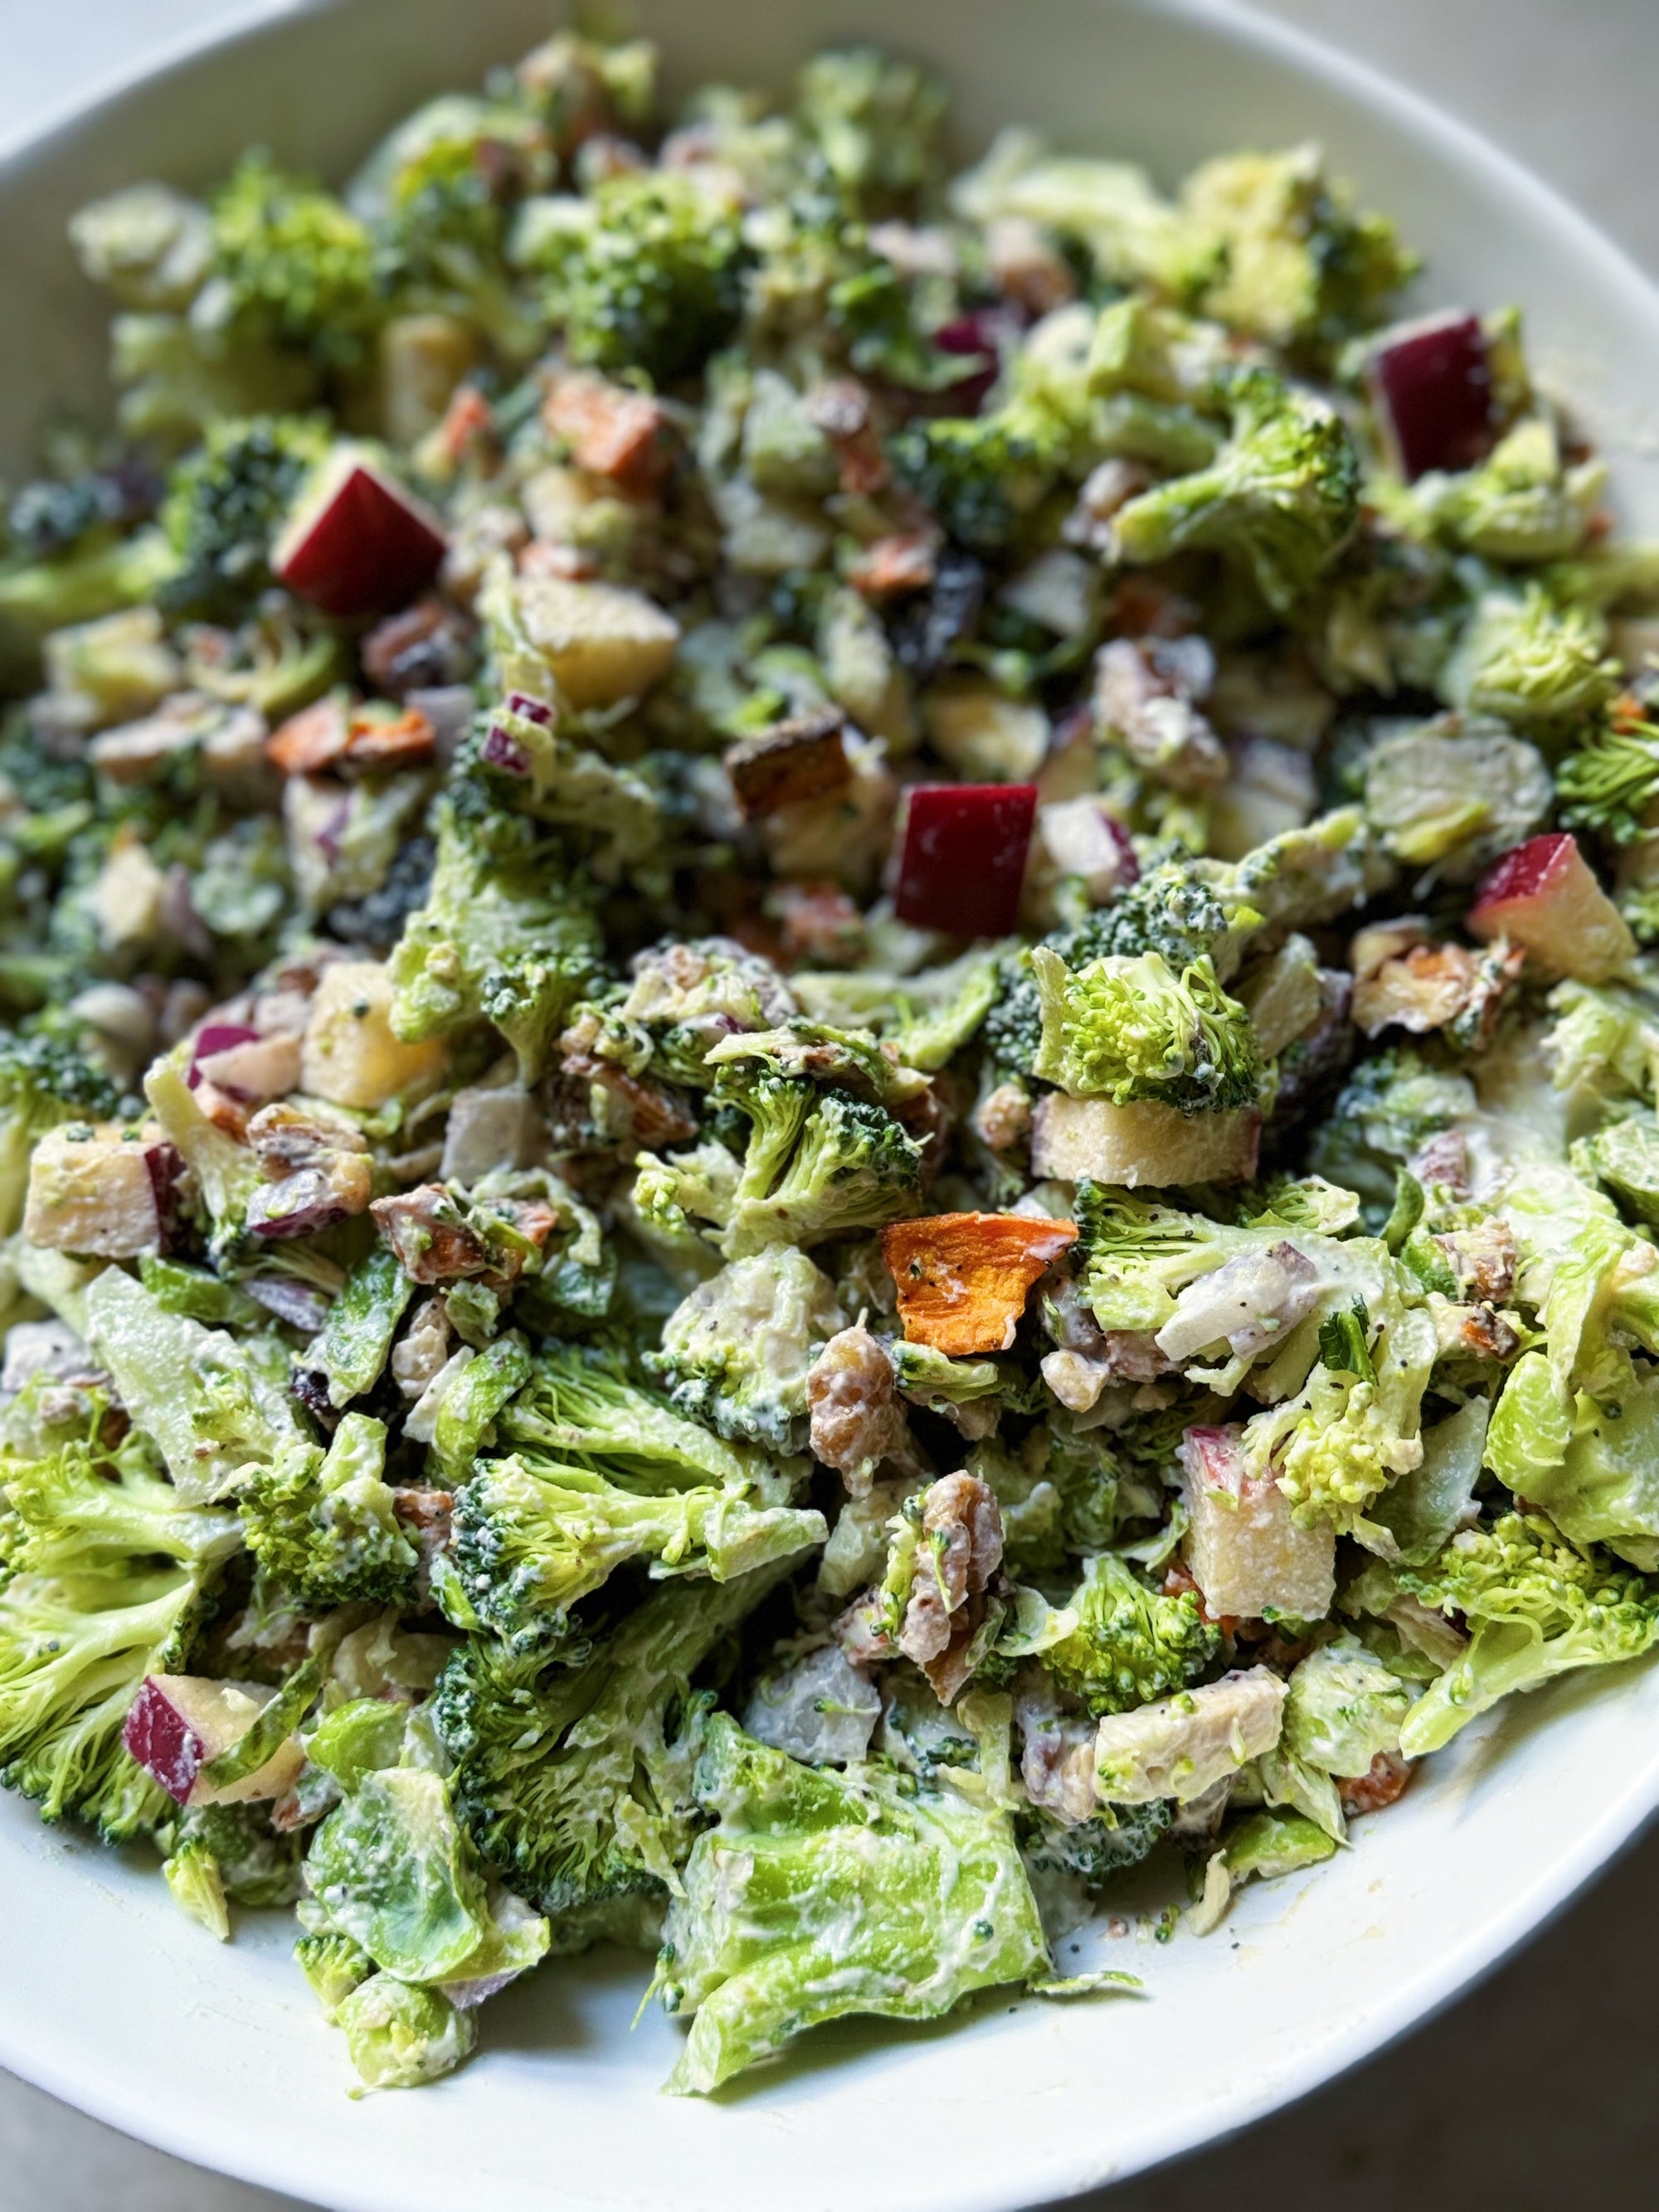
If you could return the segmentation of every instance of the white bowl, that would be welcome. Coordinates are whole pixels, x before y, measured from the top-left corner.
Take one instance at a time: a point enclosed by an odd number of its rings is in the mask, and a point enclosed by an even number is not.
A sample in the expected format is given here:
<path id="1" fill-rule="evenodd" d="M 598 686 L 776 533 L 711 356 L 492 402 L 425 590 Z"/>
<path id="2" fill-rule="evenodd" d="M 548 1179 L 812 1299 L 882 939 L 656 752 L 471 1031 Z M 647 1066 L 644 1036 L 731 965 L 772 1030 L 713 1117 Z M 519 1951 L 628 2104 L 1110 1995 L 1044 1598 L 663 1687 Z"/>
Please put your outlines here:
<path id="1" fill-rule="evenodd" d="M 1145 1976 L 1148 1999 L 1058 2005 L 998 1997 L 931 2030 L 828 2029 L 738 2093 L 707 2104 L 658 2096 L 679 2031 L 653 2012 L 629 2035 L 645 1964 L 615 1954 L 545 1971 L 485 2014 L 483 2054 L 454 2078 L 414 2095 L 349 2100 L 343 2052 L 290 1964 L 284 1926 L 251 1927 L 222 1950 L 183 1920 L 153 1872 L 40 1826 L 27 1805 L 0 1802 L 0 2062 L 116 2126 L 190 2159 L 351 2212 L 450 2212 L 453 2206 L 608 2212 L 672 2203 L 678 2212 L 1006 2212 L 1115 2179 L 1258 2118 L 1377 2049 L 1488 1970 L 1628 1841 L 1659 1802 L 1659 1671 L 1630 1668 L 1565 1683 L 1467 1733 L 1387 1818 L 1362 1823 L 1353 1850 L 1313 1876 L 1250 1890 L 1211 1938 L 1099 1940 L 1100 1950 Z M 1429 256 L 1425 301 L 1526 304 L 1534 361 L 1566 391 L 1613 459 L 1626 519 L 1659 532 L 1659 483 L 1650 392 L 1659 386 L 1659 300 L 1624 257 L 1507 159 L 1394 86 L 1288 30 L 1227 9 L 1125 0 L 646 0 L 633 15 L 664 41 L 679 82 L 723 76 L 777 83 L 817 42 L 860 33 L 915 50 L 951 76 L 965 147 L 1005 120 L 1028 121 L 1075 145 L 1137 155 L 1168 180 L 1212 150 L 1315 137 Z M 145 174 L 202 182 L 252 140 L 335 173 L 421 96 L 474 77 L 545 33 L 544 0 L 338 0 L 336 5 L 264 10 L 235 34 L 189 48 L 21 149 L 0 167 L 6 341 L 0 349 L 0 468 L 16 466 L 48 405 L 99 392 L 101 316 L 62 245 L 64 218 L 93 194 Z"/>

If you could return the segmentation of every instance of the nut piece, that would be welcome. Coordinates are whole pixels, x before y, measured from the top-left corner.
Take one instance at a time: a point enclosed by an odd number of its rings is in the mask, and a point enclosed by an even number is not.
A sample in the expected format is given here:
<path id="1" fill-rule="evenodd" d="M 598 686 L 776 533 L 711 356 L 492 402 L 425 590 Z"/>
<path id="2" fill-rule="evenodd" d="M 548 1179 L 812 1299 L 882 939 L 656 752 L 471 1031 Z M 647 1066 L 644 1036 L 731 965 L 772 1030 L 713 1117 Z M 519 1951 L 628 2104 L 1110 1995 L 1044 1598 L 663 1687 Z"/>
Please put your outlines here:
<path id="1" fill-rule="evenodd" d="M 830 708 L 794 716 L 754 737 L 744 738 L 727 748 L 723 760 L 740 809 L 747 820 L 764 817 L 780 809 L 841 789 L 850 781 L 851 771 L 843 741 L 845 718 L 839 709 Z"/>
<path id="2" fill-rule="evenodd" d="M 983 1594 L 1000 1565 L 1004 1547 L 1003 1522 L 996 1497 L 981 1479 L 962 1472 L 938 1480 L 923 1493 L 921 1533 L 913 1581 L 898 1640 L 900 1650 L 922 1668 L 942 1705 L 951 1703 L 967 1678 L 967 1654 L 983 1615 Z"/>
<path id="3" fill-rule="evenodd" d="M 1078 1237 L 1076 1224 L 1013 1215 L 963 1212 L 893 1223 L 882 1231 L 883 1251 L 895 1285 L 905 1339 L 956 1357 L 1009 1349 L 1031 1287 Z"/>
<path id="4" fill-rule="evenodd" d="M 910 1468 L 916 1464 L 916 1455 L 890 1358 L 878 1340 L 860 1323 L 831 1337 L 807 1375 L 806 1389 L 811 1414 L 811 1448 L 815 1459 L 842 1474 L 848 1492 L 855 1498 L 866 1497 L 884 1460 Z"/>

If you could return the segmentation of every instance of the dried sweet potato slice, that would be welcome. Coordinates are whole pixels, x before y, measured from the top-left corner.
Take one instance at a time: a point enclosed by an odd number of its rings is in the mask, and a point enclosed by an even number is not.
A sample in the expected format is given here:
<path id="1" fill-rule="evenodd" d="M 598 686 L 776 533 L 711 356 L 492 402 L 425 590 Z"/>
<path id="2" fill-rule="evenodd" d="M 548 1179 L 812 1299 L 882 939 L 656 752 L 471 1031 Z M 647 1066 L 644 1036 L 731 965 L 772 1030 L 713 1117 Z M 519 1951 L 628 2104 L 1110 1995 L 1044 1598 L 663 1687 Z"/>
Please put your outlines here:
<path id="1" fill-rule="evenodd" d="M 1014 1215 L 959 1212 L 890 1224 L 882 1233 L 884 1258 L 894 1279 L 905 1338 L 953 1357 L 1003 1351 L 1011 1346 L 1030 1291 L 1041 1276 L 1077 1239 L 1076 1224 Z"/>

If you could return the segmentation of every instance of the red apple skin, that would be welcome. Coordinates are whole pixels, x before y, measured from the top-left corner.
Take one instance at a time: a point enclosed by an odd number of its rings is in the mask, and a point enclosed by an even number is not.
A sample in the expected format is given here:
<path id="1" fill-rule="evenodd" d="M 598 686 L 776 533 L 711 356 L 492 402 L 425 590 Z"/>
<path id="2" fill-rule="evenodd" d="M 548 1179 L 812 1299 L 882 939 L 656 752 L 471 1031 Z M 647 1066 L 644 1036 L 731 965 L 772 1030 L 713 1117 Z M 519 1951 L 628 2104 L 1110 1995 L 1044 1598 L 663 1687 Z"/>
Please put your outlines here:
<path id="1" fill-rule="evenodd" d="M 363 456 L 350 453 L 325 468 L 317 490 L 303 501 L 277 541 L 273 557 L 273 572 L 286 587 L 331 615 L 345 619 L 403 608 L 432 580 L 445 555 L 447 540 L 435 517 Z"/>
<path id="2" fill-rule="evenodd" d="M 1480 319 L 1474 314 L 1453 313 L 1432 316 L 1402 327 L 1379 342 L 1367 363 L 1367 379 L 1380 422 L 1401 472 L 1409 482 L 1431 470 L 1462 471 L 1475 465 L 1490 452 L 1497 436 L 1487 343 Z"/>
<path id="3" fill-rule="evenodd" d="M 1601 888 L 1571 833 L 1546 833 L 1527 841 L 1500 858 L 1481 882 L 1467 920 L 1471 933 L 1487 941 L 1503 936 L 1519 946 L 1546 974 L 1590 982 L 1603 981 L 1622 969 L 1634 955 L 1635 945 L 1627 926 Z"/>
<path id="4" fill-rule="evenodd" d="M 966 938 L 1006 935 L 1016 927 L 1037 796 L 1036 785 L 933 785 L 915 786 L 909 792 L 894 908 L 901 921 Z"/>
<path id="5" fill-rule="evenodd" d="M 166 1692 L 165 1678 L 147 1677 L 128 1713 L 122 1736 L 127 1751 L 180 1806 L 188 1802 L 198 1773 L 208 1755 L 204 1742 Z"/>

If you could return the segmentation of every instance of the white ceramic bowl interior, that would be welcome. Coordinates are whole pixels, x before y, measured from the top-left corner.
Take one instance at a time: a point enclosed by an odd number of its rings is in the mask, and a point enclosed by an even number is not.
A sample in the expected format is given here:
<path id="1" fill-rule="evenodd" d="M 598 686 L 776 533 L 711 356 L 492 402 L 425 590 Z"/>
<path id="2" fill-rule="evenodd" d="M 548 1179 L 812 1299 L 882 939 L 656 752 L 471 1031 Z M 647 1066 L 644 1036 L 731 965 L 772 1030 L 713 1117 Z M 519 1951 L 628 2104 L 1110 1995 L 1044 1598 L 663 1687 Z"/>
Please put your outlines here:
<path id="1" fill-rule="evenodd" d="M 1376 2049 L 1492 1966 L 1628 1840 L 1659 1802 L 1659 1671 L 1570 1681 L 1465 1735 L 1387 1819 L 1362 1823 L 1354 1848 L 1316 1875 L 1249 1891 L 1209 1939 L 1091 1936 L 1087 1948 L 1145 1976 L 1147 1998 L 1059 2005 L 994 1997 L 935 2029 L 828 2029 L 739 2092 L 706 2104 L 659 2097 L 679 2031 L 653 2012 L 629 2033 L 646 1965 L 617 1954 L 549 1969 L 489 2008 L 479 2059 L 419 2094 L 349 2100 L 343 2053 L 289 1961 L 286 1925 L 250 1926 L 223 1950 L 182 1920 L 152 1871 L 39 1826 L 29 1807 L 0 1801 L 0 2063 L 118 2127 L 193 2160 L 350 2212 L 512 2212 L 553 2204 L 577 2212 L 675 2205 L 678 2212 L 1010 2212 L 1121 2176 L 1258 2117 Z M 1168 182 L 1212 150 L 1314 137 L 1428 256 L 1424 301 L 1526 305 L 1533 357 L 1612 454 L 1626 519 L 1659 531 L 1653 392 L 1659 387 L 1659 301 L 1623 257 L 1506 159 L 1404 93 L 1283 28 L 1219 6 L 1099 0 L 641 0 L 633 20 L 663 41 L 678 85 L 719 76 L 776 84 L 819 42 L 862 34 L 917 52 L 950 75 L 964 154 L 1005 121 L 1030 122 L 1073 147 L 1139 157 Z M 15 151 L 0 167 L 0 468 L 16 469 L 51 407 L 100 398 L 102 316 L 62 245 L 66 216 L 95 193 L 144 175 L 201 183 L 252 141 L 336 174 L 422 95 L 476 77 L 546 33 L 541 0 L 340 0 L 256 11 L 239 35 L 185 52 Z"/>

